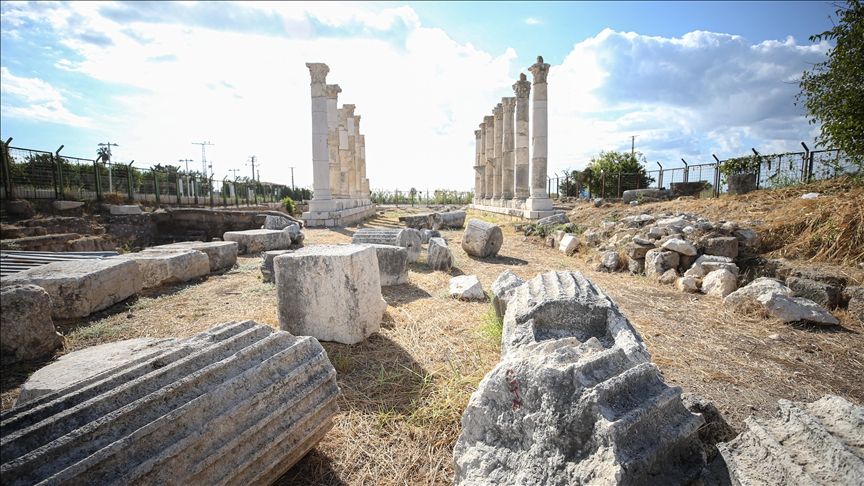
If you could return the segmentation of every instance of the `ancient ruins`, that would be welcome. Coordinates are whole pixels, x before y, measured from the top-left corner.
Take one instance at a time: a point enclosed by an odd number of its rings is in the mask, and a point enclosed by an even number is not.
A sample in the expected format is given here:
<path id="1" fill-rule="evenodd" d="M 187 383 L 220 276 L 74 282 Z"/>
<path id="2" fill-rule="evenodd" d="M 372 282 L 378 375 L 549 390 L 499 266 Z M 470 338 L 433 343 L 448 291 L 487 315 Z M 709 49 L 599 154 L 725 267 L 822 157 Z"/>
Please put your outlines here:
<path id="1" fill-rule="evenodd" d="M 338 109 L 338 94 L 342 91 L 338 84 L 325 84 L 329 68 L 325 63 L 307 63 L 311 78 L 312 129 L 313 198 L 309 203 L 309 210 L 303 213 L 303 219 L 308 227 L 327 226 L 342 226 L 364 220 L 376 210 L 370 199 L 369 181 L 366 176 L 365 135 L 360 133 L 360 115 L 355 114 L 355 104 L 344 104 Z"/>
<path id="2" fill-rule="evenodd" d="M 532 83 L 527 80 L 525 74 L 520 74 L 520 78 L 513 86 L 515 97 L 505 97 L 494 107 L 492 116 L 485 116 L 475 133 L 476 150 L 475 155 L 474 209 L 518 216 L 530 219 L 537 219 L 547 217 L 555 213 L 547 191 L 548 123 L 548 98 L 547 77 L 550 65 L 544 62 L 542 56 L 538 56 L 536 63 L 529 68 L 533 78 L 533 97 L 531 101 L 531 116 L 529 117 L 529 95 L 532 90 Z M 531 123 L 531 148 L 529 156 L 529 118 Z"/>

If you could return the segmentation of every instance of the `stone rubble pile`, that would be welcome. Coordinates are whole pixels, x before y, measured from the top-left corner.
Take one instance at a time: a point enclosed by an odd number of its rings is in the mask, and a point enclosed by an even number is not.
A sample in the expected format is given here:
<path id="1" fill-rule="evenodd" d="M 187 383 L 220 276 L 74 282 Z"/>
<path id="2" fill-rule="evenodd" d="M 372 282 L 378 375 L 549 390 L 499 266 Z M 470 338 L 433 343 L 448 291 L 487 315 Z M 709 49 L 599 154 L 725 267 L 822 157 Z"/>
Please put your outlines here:
<path id="1" fill-rule="evenodd" d="M 502 341 L 502 361 L 485 377 L 471 398 L 462 419 L 462 432 L 454 448 L 455 484 L 682 484 L 697 479 L 706 459 L 697 433 L 704 420 L 686 409 L 681 400 L 681 389 L 665 385 L 641 338 L 614 303 L 581 274 L 573 272 L 547 272 L 517 287 L 507 302 Z"/>
<path id="2" fill-rule="evenodd" d="M 294 336 L 251 321 L 223 324 L 183 342 L 96 375 L 84 381 L 44 395 L 1 414 L 3 456 L 0 468 L 5 484 L 269 484 L 282 475 L 320 441 L 332 426 L 332 418 L 338 410 L 336 372 L 322 347 L 314 338 Z"/>

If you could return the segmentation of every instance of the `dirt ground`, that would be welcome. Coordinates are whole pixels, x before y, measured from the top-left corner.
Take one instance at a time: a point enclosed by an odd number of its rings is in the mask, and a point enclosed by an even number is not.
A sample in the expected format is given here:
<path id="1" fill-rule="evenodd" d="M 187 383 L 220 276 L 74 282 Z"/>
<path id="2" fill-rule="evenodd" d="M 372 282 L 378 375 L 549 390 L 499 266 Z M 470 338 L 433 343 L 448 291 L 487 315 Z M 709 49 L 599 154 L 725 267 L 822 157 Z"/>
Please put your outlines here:
<path id="1" fill-rule="evenodd" d="M 641 333 L 667 382 L 713 400 L 733 427 L 740 430 L 747 415 L 773 415 L 778 398 L 811 401 L 829 392 L 859 403 L 864 402 L 864 327 L 841 313 L 841 326 L 825 328 L 786 325 L 777 320 L 731 314 L 716 298 L 683 293 L 641 277 L 593 272 L 590 253 L 569 257 L 514 232 L 512 224 L 503 224 L 506 239 L 498 257 L 482 260 L 468 256 L 460 247 L 462 231 L 442 231 L 456 257 L 452 273 L 431 272 L 422 261 L 410 266 L 409 284 L 383 290 L 388 305 L 380 332 L 357 346 L 323 343 L 337 371 L 342 395 L 334 427 L 318 446 L 280 480 L 280 484 L 336 485 L 341 484 L 452 484 L 452 448 L 460 430 L 460 415 L 477 384 L 499 359 L 500 329 L 491 314 L 489 302 L 461 302 L 446 297 L 449 279 L 457 274 L 477 274 L 486 290 L 503 270 L 510 269 L 525 279 L 550 270 L 580 270 L 609 295 Z M 274 285 L 261 282 L 258 257 L 240 257 L 234 270 L 193 283 L 143 295 L 82 322 L 61 324 L 70 350 L 133 337 L 185 337 L 225 321 L 251 319 L 278 327 Z M 2 381 L 2 407 L 11 408 L 23 380 L 42 362 L 4 369 Z M 356 227 L 337 231 L 306 229 L 306 244 L 347 243 Z M 365 223 L 369 226 L 395 225 L 394 212 Z"/>

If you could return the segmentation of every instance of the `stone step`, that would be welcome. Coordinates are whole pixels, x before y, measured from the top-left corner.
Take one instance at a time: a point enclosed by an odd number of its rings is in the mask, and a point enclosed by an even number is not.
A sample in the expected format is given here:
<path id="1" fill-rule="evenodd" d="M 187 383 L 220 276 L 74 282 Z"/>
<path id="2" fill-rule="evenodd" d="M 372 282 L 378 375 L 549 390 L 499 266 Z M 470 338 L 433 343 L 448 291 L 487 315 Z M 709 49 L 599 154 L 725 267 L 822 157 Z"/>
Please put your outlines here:
<path id="1" fill-rule="evenodd" d="M 99 381 L 39 398 L 34 406 L 10 411 L 3 419 L 3 476 L 15 484 L 46 482 L 149 484 L 164 483 L 260 484 L 279 477 L 320 440 L 331 426 L 331 417 L 337 411 L 335 372 L 320 344 L 312 338 L 295 336 L 249 321 L 224 325 L 189 339 L 178 349 L 110 373 Z M 182 348 L 192 349 L 184 357 Z"/>

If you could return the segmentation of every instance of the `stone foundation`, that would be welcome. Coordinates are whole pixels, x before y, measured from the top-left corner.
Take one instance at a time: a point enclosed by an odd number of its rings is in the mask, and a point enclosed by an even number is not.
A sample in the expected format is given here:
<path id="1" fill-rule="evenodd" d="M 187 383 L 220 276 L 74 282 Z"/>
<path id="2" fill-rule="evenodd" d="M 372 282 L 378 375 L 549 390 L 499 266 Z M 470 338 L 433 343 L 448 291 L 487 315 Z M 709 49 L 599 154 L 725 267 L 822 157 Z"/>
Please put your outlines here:
<path id="1" fill-rule="evenodd" d="M 528 209 L 525 202 L 519 200 L 505 201 L 506 205 L 492 204 L 492 201 L 486 200 L 469 205 L 469 208 L 480 211 L 506 215 L 519 218 L 535 220 L 563 213 L 563 211 L 554 209 L 541 211 Z"/>
<path id="2" fill-rule="evenodd" d="M 372 203 L 368 203 L 360 206 L 323 212 L 319 211 L 308 211 L 303 213 L 302 216 L 306 227 L 336 227 L 352 225 L 363 221 L 375 215 L 378 207 Z"/>

